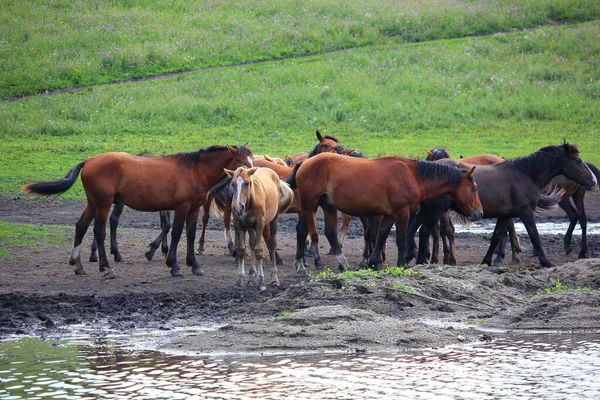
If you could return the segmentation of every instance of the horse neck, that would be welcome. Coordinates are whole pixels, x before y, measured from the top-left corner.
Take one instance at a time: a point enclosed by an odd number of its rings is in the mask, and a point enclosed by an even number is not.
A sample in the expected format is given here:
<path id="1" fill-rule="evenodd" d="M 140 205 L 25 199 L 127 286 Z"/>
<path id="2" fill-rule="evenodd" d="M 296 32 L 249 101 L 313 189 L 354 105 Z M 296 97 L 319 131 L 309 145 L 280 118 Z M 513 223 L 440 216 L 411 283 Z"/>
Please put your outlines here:
<path id="1" fill-rule="evenodd" d="M 445 194 L 452 192 L 456 186 L 450 185 L 448 181 L 441 179 L 421 179 L 420 182 L 423 195 L 421 201 L 436 197 Z"/>
<path id="2" fill-rule="evenodd" d="M 511 162 L 506 164 L 515 167 L 531 179 L 534 184 L 540 189 L 544 188 L 552 179 L 561 173 L 560 169 L 563 158 L 540 152 L 536 152 L 528 156 L 511 160 Z M 544 162 L 539 162 L 537 158 L 545 158 Z M 493 164 L 501 166 L 505 163 Z"/>
<path id="3" fill-rule="evenodd" d="M 235 156 L 230 151 L 223 151 L 203 154 L 196 167 L 196 171 L 202 174 L 208 182 L 211 187 L 213 186 L 221 180 L 225 174 L 224 168 L 234 169 L 237 167 L 230 165 Z"/>

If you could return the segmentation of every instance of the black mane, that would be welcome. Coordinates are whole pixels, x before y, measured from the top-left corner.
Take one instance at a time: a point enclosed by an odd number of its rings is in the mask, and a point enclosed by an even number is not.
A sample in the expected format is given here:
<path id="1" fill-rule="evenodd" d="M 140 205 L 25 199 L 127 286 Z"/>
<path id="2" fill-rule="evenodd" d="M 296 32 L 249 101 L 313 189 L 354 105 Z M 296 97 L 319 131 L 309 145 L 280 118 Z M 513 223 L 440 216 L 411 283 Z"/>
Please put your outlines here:
<path id="1" fill-rule="evenodd" d="M 526 174 L 530 175 L 546 169 L 551 168 L 561 159 L 565 156 L 565 153 L 572 154 L 570 153 L 578 154 L 579 151 L 576 145 L 569 144 L 546 146 L 531 154 L 526 156 L 508 159 L 504 162 Z"/>
<path id="2" fill-rule="evenodd" d="M 331 148 L 330 152 L 332 152 L 338 154 L 344 154 L 344 150 L 345 151 L 349 149 L 341 145 Z M 345 155 L 347 155 L 351 157 L 364 158 L 368 158 L 362 153 L 355 150 L 354 150 L 350 153 Z"/>
<path id="3" fill-rule="evenodd" d="M 315 156 L 317 153 L 318 155 L 318 150 L 320 145 L 320 141 L 319 143 L 317 143 L 313 149 L 309 154 L 308 158 Z M 335 138 L 337 137 L 326 135 L 328 136 L 324 136 L 323 139 L 327 139 L 332 140 L 335 142 L 339 144 L 339 139 Z"/>
<path id="4" fill-rule="evenodd" d="M 463 178 L 463 174 L 461 170 L 457 168 L 430 161 L 417 161 L 418 173 L 420 178 L 425 179 L 439 179 L 446 180 L 451 186 L 455 186 L 459 185 Z"/>
<path id="5" fill-rule="evenodd" d="M 167 156 L 175 159 L 179 162 L 185 165 L 195 165 L 199 163 L 203 156 L 209 153 L 213 153 L 225 151 L 229 151 L 229 148 L 227 146 L 217 145 L 213 145 L 206 148 L 202 148 L 197 151 L 191 152 L 184 152 L 172 154 Z M 253 156 L 249 148 L 245 146 L 230 146 L 235 148 L 244 156 Z"/>

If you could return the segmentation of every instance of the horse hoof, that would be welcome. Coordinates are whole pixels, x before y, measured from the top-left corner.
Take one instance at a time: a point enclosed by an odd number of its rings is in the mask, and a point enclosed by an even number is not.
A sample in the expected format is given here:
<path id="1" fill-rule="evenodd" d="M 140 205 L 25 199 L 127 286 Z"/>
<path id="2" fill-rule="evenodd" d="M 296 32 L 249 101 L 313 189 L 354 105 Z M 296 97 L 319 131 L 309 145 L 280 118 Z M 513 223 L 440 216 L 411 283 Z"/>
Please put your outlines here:
<path id="1" fill-rule="evenodd" d="M 117 262 L 123 262 L 123 259 L 121 255 L 119 254 L 118 254 L 114 256 L 114 261 Z"/>
<path id="2" fill-rule="evenodd" d="M 76 269 L 74 270 L 75 274 L 80 275 L 84 275 L 87 273 L 82 269 Z"/>
<path id="3" fill-rule="evenodd" d="M 98 258 L 95 256 L 90 255 L 89 260 L 89 262 L 98 262 Z"/>
<path id="4" fill-rule="evenodd" d="M 173 277 L 178 277 L 182 276 L 182 275 L 179 269 L 174 269 L 172 268 L 170 272 Z"/>
<path id="5" fill-rule="evenodd" d="M 205 255 L 206 253 L 204 249 L 198 249 L 196 252 L 197 255 Z M 227 253 L 226 254 L 227 256 Z"/>
<path id="6" fill-rule="evenodd" d="M 192 273 L 197 276 L 201 276 L 204 275 L 204 271 L 199 267 L 192 269 Z"/>
<path id="7" fill-rule="evenodd" d="M 300 270 L 296 271 L 296 276 L 299 277 L 308 277 L 309 275 L 308 276 L 308 271 L 304 269 L 305 270 Z"/>
<path id="8" fill-rule="evenodd" d="M 109 271 L 105 273 L 104 276 L 105 279 L 115 279 L 116 277 L 116 275 L 111 271 Z"/>
<path id="9" fill-rule="evenodd" d="M 314 252 L 310 248 L 305 251 L 305 256 L 308 257 L 314 257 Z"/>
<path id="10" fill-rule="evenodd" d="M 145 256 L 148 261 L 151 261 L 154 255 L 154 251 L 149 251 L 145 253 Z"/>
<path id="11" fill-rule="evenodd" d="M 556 266 L 551 262 L 547 261 L 539 264 L 543 267 L 550 268 L 552 268 Z"/>
<path id="12" fill-rule="evenodd" d="M 579 253 L 578 258 L 583 259 L 588 258 L 587 254 L 585 253 Z"/>
<path id="13" fill-rule="evenodd" d="M 273 281 L 272 283 L 271 281 L 271 286 L 276 287 L 280 287 L 280 282 L 278 281 Z"/>

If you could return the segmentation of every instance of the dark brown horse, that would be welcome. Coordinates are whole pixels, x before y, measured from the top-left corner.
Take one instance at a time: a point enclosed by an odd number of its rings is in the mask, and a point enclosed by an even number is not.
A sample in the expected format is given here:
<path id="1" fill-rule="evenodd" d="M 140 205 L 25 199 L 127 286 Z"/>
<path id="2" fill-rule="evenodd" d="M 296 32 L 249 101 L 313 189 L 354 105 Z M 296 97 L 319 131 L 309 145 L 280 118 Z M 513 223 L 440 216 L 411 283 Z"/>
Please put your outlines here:
<path id="1" fill-rule="evenodd" d="M 472 178 L 473 170 L 463 171 L 456 168 L 449 168 L 432 162 L 420 161 L 399 157 L 385 157 L 374 159 L 355 158 L 329 153 L 323 153 L 305 161 L 294 173 L 290 179 L 290 183 L 297 188 L 301 206 L 300 223 L 298 229 L 296 259 L 295 263 L 297 275 L 307 275 L 303 259 L 307 234 L 311 234 L 312 249 L 315 254 L 315 266 L 319 265 L 320 257 L 318 253 L 318 234 L 316 229 L 315 214 L 319 205 L 323 209 L 325 217 L 325 234 L 341 267 L 345 269 L 350 268 L 337 241 L 335 225 L 337 224 L 337 210 L 355 216 L 372 216 L 383 215 L 383 219 L 374 250 L 369 258 L 369 266 L 381 268 L 381 250 L 395 222 L 397 230 L 398 265 L 404 265 L 406 232 L 410 214 L 416 212 L 420 201 L 446 193 L 450 193 L 461 212 L 474 220 L 481 218 L 481 206 L 477 193 L 477 187 Z"/>
<path id="2" fill-rule="evenodd" d="M 192 267 L 192 272 L 197 275 L 203 274 L 194 254 L 194 244 L 199 208 L 206 202 L 210 188 L 225 176 L 224 168 L 236 168 L 240 165 L 253 165 L 252 154 L 248 147 L 240 146 L 213 146 L 196 152 L 180 153 L 158 157 L 145 157 L 135 156 L 124 153 L 105 153 L 89 158 L 73 167 L 64 178 L 56 181 L 31 183 L 24 186 L 23 191 L 46 196 L 65 192 L 74 184 L 80 172 L 87 199 L 87 205 L 77 224 L 73 248 L 69 262 L 74 265 L 76 274 L 85 273 L 80 258 L 80 251 L 82 240 L 92 220 L 95 220 L 94 231 L 98 247 L 100 269 L 104 271 L 107 278 L 115 278 L 107 259 L 104 244 L 106 233 L 106 222 L 111 205 L 118 202 L 140 211 L 175 210 L 171 245 L 166 262 L 173 276 L 181 275 L 180 269 L 177 263 L 176 251 L 185 223 L 187 236 L 187 265 Z"/>
<path id="3" fill-rule="evenodd" d="M 534 212 L 539 205 L 540 198 L 542 191 L 553 178 L 561 174 L 568 178 L 577 182 L 589 190 L 597 185 L 597 180 L 585 163 L 581 160 L 577 147 L 566 142 L 561 145 L 545 147 L 527 156 L 507 160 L 503 162 L 487 166 L 478 166 L 474 174 L 480 188 L 480 196 L 485 218 L 498 218 L 489 248 L 481 264 L 490 265 L 493 252 L 502 237 L 506 235 L 509 218 L 519 217 L 525 226 L 541 265 L 549 267 L 553 265 L 544 254 L 535 222 Z M 472 166 L 456 160 L 442 159 L 438 163 L 466 168 Z"/>
<path id="4" fill-rule="evenodd" d="M 454 227 L 450 217 L 450 203 L 447 198 L 439 201 L 429 200 L 430 204 L 422 208 L 422 211 L 429 214 L 420 218 L 427 222 L 420 232 L 420 238 L 419 255 L 417 258 L 417 263 L 425 262 L 426 258 L 424 256 L 428 249 L 428 241 L 429 233 L 433 233 L 433 242 L 432 263 L 437 263 L 437 254 L 439 250 L 439 238 L 441 237 L 443 244 L 444 259 L 443 260 L 444 264 L 456 265 L 456 258 L 454 240 Z M 461 156 L 460 161 L 466 163 L 476 165 L 491 165 L 506 160 L 503 158 L 489 153 L 465 157 Z M 511 243 L 512 255 L 512 259 L 514 263 L 519 263 L 520 259 L 519 255 L 522 251 L 515 228 L 513 219 L 511 218 L 508 224 L 508 232 Z M 445 158 L 450 158 L 447 148 L 435 148 L 427 152 L 426 160 L 430 161 L 434 161 Z M 496 264 L 501 264 L 505 256 L 506 238 L 502 238 L 498 247 L 498 251 L 496 260 Z M 447 208 L 438 218 L 439 208 L 442 204 Z M 421 248 L 421 244 L 425 245 L 424 249 Z"/>

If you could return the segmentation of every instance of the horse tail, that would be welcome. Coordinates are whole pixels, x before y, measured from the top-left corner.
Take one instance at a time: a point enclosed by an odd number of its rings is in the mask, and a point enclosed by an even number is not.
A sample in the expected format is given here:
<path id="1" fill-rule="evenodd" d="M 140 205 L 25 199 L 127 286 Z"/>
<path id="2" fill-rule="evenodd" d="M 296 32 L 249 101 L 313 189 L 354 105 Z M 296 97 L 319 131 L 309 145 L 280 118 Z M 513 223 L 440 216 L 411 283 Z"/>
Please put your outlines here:
<path id="1" fill-rule="evenodd" d="M 536 211 L 545 210 L 549 210 L 556 206 L 566 192 L 564 189 L 555 186 L 550 188 L 547 192 L 541 194 L 536 206 Z"/>
<path id="2" fill-rule="evenodd" d="M 281 197 L 280 202 L 279 213 L 284 213 L 290 208 L 293 203 L 294 199 L 294 193 L 288 183 L 284 181 L 280 181 L 279 185 L 280 187 L 280 193 Z"/>
<path id="3" fill-rule="evenodd" d="M 72 187 L 80 173 L 81 170 L 84 166 L 85 162 L 84 160 L 70 169 L 64 178 L 54 181 L 46 181 L 29 183 L 23 186 L 22 191 L 26 193 L 32 193 L 46 196 L 55 195 L 59 195 L 65 192 Z"/>
<path id="4" fill-rule="evenodd" d="M 219 218 L 223 217 L 225 210 L 225 205 L 223 201 L 222 200 L 215 197 L 216 198 L 213 198 L 211 202 L 209 211 L 211 215 L 217 218 Z"/>
<path id="5" fill-rule="evenodd" d="M 297 188 L 296 181 L 296 176 L 298 168 L 303 164 L 301 163 L 297 163 L 294 168 L 294 169 L 292 173 L 284 182 L 287 183 L 292 190 Z"/>

